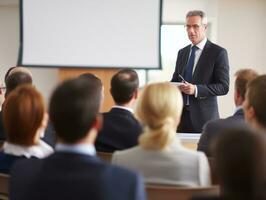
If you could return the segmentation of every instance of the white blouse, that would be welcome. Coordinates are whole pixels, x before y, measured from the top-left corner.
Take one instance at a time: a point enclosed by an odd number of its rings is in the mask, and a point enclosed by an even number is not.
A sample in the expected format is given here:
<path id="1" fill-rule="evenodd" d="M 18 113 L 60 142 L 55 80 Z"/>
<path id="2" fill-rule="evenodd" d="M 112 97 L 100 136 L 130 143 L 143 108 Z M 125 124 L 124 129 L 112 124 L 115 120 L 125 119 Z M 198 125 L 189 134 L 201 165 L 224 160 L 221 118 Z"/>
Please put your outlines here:
<path id="1" fill-rule="evenodd" d="M 25 146 L 14 144 L 7 142 L 4 143 L 3 148 L 4 153 L 16 156 L 24 156 L 27 158 L 33 157 L 42 158 L 46 157 L 51 154 L 53 153 L 53 151 L 52 147 L 48 145 L 48 144 L 41 140 L 40 140 L 38 144 L 31 146 Z"/>

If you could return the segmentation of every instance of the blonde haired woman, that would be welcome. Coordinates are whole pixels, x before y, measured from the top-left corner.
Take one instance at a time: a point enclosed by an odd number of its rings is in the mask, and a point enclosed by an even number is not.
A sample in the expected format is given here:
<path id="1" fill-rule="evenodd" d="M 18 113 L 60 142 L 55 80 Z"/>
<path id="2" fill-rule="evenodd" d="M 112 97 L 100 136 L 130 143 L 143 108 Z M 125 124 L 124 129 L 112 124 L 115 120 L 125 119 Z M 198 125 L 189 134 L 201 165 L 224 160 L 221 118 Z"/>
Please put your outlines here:
<path id="1" fill-rule="evenodd" d="M 141 173 L 145 179 L 146 183 L 169 184 L 188 186 L 210 186 L 210 174 L 208 162 L 206 157 L 203 153 L 194 151 L 186 148 L 182 146 L 180 140 L 176 134 L 176 129 L 179 123 L 183 106 L 182 96 L 177 87 L 168 83 L 155 83 L 146 86 L 143 91 L 138 103 L 136 113 L 138 118 L 145 126 L 144 132 L 139 139 L 139 145 L 133 148 L 127 150 L 115 152 L 111 161 L 115 164 L 123 166 Z"/>

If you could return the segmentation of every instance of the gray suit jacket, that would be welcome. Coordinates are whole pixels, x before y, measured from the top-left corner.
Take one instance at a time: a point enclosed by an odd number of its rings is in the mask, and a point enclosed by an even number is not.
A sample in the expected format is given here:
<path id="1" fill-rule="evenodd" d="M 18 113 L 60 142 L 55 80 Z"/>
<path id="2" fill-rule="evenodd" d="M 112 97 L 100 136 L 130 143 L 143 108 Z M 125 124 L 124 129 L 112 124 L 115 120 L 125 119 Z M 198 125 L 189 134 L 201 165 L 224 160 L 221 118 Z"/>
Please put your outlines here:
<path id="1" fill-rule="evenodd" d="M 209 157 L 211 157 L 211 149 L 210 149 L 213 142 L 223 131 L 229 128 L 232 128 L 237 126 L 241 126 L 245 125 L 243 109 L 239 109 L 238 111 L 234 113 L 234 115 L 229 117 L 225 119 L 221 119 L 215 120 L 209 122 L 204 125 L 202 133 L 199 141 L 197 150 L 202 151 Z"/>
<path id="2" fill-rule="evenodd" d="M 146 150 L 138 146 L 127 150 L 121 151 L 116 151 L 113 156 L 112 161 L 113 164 L 120 165 L 136 171 L 143 175 L 146 183 L 163 184 L 168 184 L 184 186 L 210 186 L 210 173 L 208 161 L 206 157 L 203 153 L 184 148 L 181 144 L 178 137 L 170 146 L 163 150 Z"/>
<path id="3" fill-rule="evenodd" d="M 217 96 L 227 94 L 229 89 L 229 63 L 227 53 L 225 49 L 207 40 L 207 41 L 200 57 L 194 71 L 191 83 L 197 86 L 198 93 L 197 98 L 193 95 L 190 96 L 190 112 L 193 126 L 197 132 L 201 132 L 204 124 L 208 121 L 214 119 L 218 119 L 219 117 L 217 101 Z M 183 81 L 179 78 L 178 74 L 184 76 L 190 52 L 191 45 L 189 45 L 179 51 L 176 63 L 176 67 L 171 82 L 179 82 Z"/>

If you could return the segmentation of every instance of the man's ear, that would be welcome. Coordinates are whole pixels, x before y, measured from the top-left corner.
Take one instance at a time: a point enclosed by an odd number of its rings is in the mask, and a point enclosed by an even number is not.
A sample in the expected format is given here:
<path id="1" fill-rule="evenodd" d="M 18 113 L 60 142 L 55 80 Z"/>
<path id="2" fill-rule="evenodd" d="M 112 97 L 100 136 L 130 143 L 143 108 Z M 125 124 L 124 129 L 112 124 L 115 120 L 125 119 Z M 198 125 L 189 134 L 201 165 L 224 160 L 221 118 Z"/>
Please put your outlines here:
<path id="1" fill-rule="evenodd" d="M 246 114 L 249 119 L 253 119 L 256 118 L 256 113 L 253 107 L 254 106 L 250 106 L 248 107 L 246 112 L 248 112 Z"/>
<path id="2" fill-rule="evenodd" d="M 102 115 L 100 114 L 99 113 L 95 119 L 95 121 L 93 125 L 93 129 L 94 127 L 97 131 L 98 132 L 102 129 L 103 119 Z"/>
<path id="3" fill-rule="evenodd" d="M 133 94 L 133 96 L 136 100 L 137 99 L 139 95 L 139 91 L 140 90 L 136 89 Z"/>
<path id="4" fill-rule="evenodd" d="M 239 91 L 236 90 L 235 93 L 236 97 L 239 98 L 241 96 Z"/>

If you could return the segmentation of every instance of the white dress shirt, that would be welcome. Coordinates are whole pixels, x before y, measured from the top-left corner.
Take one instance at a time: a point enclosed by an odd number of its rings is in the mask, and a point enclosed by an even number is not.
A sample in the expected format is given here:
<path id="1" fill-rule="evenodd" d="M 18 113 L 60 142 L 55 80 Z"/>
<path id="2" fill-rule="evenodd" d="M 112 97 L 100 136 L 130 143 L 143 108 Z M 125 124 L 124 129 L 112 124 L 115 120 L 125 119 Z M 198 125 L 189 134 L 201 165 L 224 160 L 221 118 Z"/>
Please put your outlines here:
<path id="1" fill-rule="evenodd" d="M 193 68 L 192 74 L 194 74 L 195 69 L 201 55 L 205 45 L 207 41 L 207 40 L 206 36 L 201 42 L 194 46 L 198 46 L 197 47 L 199 48 L 195 51 L 195 58 Z M 196 84 L 195 87 L 195 95 L 193 96 L 197 97 L 198 95 L 198 90 Z M 192 47 L 193 46 L 195 45 L 191 44 L 191 49 Z M 191 50 L 190 53 L 191 55 Z"/>
<path id="2" fill-rule="evenodd" d="M 94 156 L 96 155 L 96 151 L 94 145 L 88 144 L 64 144 L 60 143 L 55 146 L 55 151 L 58 152 L 65 152 L 76 153 L 83 154 L 87 155 Z"/>

